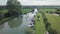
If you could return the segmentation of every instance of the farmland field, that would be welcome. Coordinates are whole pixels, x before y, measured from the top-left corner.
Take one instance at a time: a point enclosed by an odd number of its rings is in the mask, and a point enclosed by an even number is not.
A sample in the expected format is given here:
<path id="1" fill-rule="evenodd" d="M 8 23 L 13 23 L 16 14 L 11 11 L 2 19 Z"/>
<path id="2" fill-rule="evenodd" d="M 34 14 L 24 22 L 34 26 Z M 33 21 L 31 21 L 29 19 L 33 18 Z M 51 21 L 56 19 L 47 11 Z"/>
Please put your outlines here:
<path id="1" fill-rule="evenodd" d="M 45 12 L 49 11 L 48 12 L 52 11 L 56 11 L 56 9 L 51 8 L 53 9 L 47 8 L 43 8 L 39 9 L 39 11 L 47 13 Z"/>
<path id="2" fill-rule="evenodd" d="M 22 9 L 22 13 L 24 14 L 32 11 L 32 9 Z"/>
<path id="3" fill-rule="evenodd" d="M 49 14 L 45 14 L 49 22 L 51 23 L 51 27 L 57 30 L 58 34 L 60 34 L 60 16 L 56 16 Z"/>

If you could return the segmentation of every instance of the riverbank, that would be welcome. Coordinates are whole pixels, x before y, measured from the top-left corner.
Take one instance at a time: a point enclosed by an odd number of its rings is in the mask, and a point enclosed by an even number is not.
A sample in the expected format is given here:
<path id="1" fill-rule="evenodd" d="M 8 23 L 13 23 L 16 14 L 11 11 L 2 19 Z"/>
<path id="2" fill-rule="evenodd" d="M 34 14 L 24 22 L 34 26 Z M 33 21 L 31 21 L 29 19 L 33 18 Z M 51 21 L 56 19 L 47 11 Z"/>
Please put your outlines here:
<path id="1" fill-rule="evenodd" d="M 3 23 L 12 19 L 16 17 L 19 17 L 17 16 L 11 16 L 13 17 L 8 17 L 3 19 L 3 20 L 0 21 L 0 24 L 4 24 Z"/>
<path id="2" fill-rule="evenodd" d="M 3 23 L 12 19 L 18 16 L 13 16 L 11 17 L 3 18 L 3 20 L 0 20 L 0 24 L 4 24 Z M 22 14 L 24 14 L 32 11 L 32 9 L 22 9 Z M 4 14 L 8 12 L 5 8 L 4 10 L 0 10 L 0 12 L 2 12 Z"/>
<path id="3" fill-rule="evenodd" d="M 45 24 L 43 23 L 43 19 L 41 14 L 39 13 L 35 16 L 34 21 L 35 19 L 35 24 L 36 34 L 44 34 L 45 32 Z M 38 19 L 38 15 L 39 17 L 39 22 Z"/>

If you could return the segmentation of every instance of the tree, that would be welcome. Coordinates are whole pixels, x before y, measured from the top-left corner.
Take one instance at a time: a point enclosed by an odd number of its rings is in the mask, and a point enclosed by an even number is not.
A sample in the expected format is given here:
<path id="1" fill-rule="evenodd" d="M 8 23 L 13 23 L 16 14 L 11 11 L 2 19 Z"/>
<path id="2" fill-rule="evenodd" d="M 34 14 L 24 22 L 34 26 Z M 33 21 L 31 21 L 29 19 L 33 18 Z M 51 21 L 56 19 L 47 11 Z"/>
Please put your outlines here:
<path id="1" fill-rule="evenodd" d="M 21 7 L 21 5 L 19 1 L 15 0 L 8 0 L 7 4 L 6 8 L 7 6 L 8 12 L 10 15 L 10 16 L 22 14 Z"/>
<path id="2" fill-rule="evenodd" d="M 48 13 L 48 12 L 49 11 L 45 12 Z"/>
<path id="3" fill-rule="evenodd" d="M 56 8 L 56 11 L 60 11 L 60 9 L 58 8 Z"/>
<path id="4" fill-rule="evenodd" d="M 48 21 L 48 20 L 44 14 L 43 18 L 44 22 Z"/>
<path id="5" fill-rule="evenodd" d="M 58 7 L 56 10 L 57 12 L 55 13 L 59 14 L 60 17 L 60 9 Z"/>
<path id="6" fill-rule="evenodd" d="M 45 26 L 46 30 L 52 25 L 50 24 L 47 20 L 45 24 L 47 24 Z"/>

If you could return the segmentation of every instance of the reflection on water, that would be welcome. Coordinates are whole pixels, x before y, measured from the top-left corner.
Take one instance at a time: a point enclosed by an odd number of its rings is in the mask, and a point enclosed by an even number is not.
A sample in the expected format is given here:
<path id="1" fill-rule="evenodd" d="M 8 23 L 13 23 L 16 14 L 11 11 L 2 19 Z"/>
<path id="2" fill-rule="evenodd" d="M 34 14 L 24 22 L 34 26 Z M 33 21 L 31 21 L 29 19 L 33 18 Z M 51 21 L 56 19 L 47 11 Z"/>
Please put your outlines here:
<path id="1" fill-rule="evenodd" d="M 4 24 L 1 24 L 0 27 L 0 29 L 3 29 L 4 28 Z"/>
<path id="2" fill-rule="evenodd" d="M 13 19 L 9 20 L 8 22 L 6 22 L 4 24 L 0 25 L 0 34 L 24 34 L 22 33 L 23 32 L 23 28 L 21 28 L 22 26 L 20 26 L 22 24 L 22 21 L 23 21 L 23 16 L 19 16 Z M 21 32 L 22 31 L 22 32 Z"/>
<path id="3" fill-rule="evenodd" d="M 22 16 L 19 16 L 15 18 L 9 21 L 8 20 L 8 24 L 11 28 L 18 27 L 22 22 Z"/>

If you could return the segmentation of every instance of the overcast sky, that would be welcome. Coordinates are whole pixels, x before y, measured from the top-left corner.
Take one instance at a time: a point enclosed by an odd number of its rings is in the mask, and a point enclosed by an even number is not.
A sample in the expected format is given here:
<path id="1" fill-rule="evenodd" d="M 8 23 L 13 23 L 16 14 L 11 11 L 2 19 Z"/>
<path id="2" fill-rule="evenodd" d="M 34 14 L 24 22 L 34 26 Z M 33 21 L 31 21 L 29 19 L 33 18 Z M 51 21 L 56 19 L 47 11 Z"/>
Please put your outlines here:
<path id="1" fill-rule="evenodd" d="M 20 1 L 21 4 L 24 5 L 60 5 L 60 0 L 17 0 Z M 0 0 L 0 5 L 6 5 L 7 0 Z"/>

